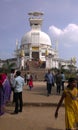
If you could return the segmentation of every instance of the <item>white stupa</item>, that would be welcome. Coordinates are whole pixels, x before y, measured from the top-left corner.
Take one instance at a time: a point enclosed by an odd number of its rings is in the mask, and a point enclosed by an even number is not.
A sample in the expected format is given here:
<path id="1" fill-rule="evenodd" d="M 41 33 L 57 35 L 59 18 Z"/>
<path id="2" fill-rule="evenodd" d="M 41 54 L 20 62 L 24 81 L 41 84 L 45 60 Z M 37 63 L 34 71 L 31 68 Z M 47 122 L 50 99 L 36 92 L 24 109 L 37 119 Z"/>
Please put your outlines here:
<path id="1" fill-rule="evenodd" d="M 40 60 L 44 62 L 46 62 L 46 67 L 49 66 L 48 61 L 46 60 L 51 60 L 50 63 L 51 61 L 53 65 L 52 58 L 57 58 L 58 55 L 56 50 L 53 49 L 52 46 L 51 40 L 48 34 L 47 34 L 41 30 L 41 27 L 43 19 L 42 20 L 43 13 L 41 12 L 32 12 L 28 14 L 29 16 L 29 21 L 31 29 L 31 30 L 25 33 L 21 40 L 21 43 L 20 48 L 18 52 L 20 56 L 21 67 L 22 65 L 24 68 L 24 65 L 27 60 L 31 61 L 32 60 Z"/>
<path id="2" fill-rule="evenodd" d="M 52 44 L 51 46 L 51 41 L 49 36 L 45 33 L 41 31 L 42 20 L 41 15 L 42 17 L 43 13 L 37 12 L 32 12 L 34 13 L 29 13 L 30 16 L 29 20 L 31 28 L 31 30 L 25 34 L 22 38 L 21 43 L 21 47 L 23 48 L 24 46 L 24 51 L 27 56 L 28 54 L 28 59 L 39 59 L 43 61 L 45 61 L 45 55 L 46 49 L 51 48 Z M 26 58 L 27 60 L 27 57 Z"/>

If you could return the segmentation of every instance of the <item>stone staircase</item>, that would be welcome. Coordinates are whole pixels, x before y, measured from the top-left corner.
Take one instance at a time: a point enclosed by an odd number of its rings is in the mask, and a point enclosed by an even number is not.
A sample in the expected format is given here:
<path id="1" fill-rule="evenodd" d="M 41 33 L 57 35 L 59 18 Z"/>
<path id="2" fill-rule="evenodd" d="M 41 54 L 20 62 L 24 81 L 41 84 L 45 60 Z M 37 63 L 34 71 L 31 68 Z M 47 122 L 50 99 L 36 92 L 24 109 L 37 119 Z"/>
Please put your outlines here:
<path id="1" fill-rule="evenodd" d="M 34 80 L 37 81 L 35 80 L 39 81 L 43 81 L 44 79 L 45 74 L 47 71 L 47 69 L 43 68 L 42 68 L 35 62 L 29 61 L 29 69 L 24 70 L 20 71 L 22 72 L 22 76 L 23 75 L 28 72 L 33 76 L 33 80 Z"/>

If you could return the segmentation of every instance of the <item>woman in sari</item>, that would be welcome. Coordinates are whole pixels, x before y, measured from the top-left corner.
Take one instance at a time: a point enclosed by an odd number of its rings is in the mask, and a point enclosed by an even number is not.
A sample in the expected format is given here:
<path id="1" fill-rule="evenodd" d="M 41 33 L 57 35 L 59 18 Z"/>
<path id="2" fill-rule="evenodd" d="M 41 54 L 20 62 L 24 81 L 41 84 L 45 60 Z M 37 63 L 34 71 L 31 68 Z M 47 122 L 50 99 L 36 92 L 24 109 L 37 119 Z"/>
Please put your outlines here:
<path id="1" fill-rule="evenodd" d="M 78 130 L 78 91 L 76 87 L 77 87 L 77 83 L 75 79 L 74 78 L 70 78 L 68 82 L 68 86 L 67 87 L 64 91 L 58 104 L 57 109 L 56 107 L 55 118 L 59 117 L 58 116 L 58 111 L 64 99 L 65 103 L 65 120 L 66 130 Z"/>
<path id="2" fill-rule="evenodd" d="M 4 113 L 4 109 L 6 104 L 10 99 L 11 89 L 9 81 L 6 74 L 0 74 L 0 115 L 3 115 Z"/>

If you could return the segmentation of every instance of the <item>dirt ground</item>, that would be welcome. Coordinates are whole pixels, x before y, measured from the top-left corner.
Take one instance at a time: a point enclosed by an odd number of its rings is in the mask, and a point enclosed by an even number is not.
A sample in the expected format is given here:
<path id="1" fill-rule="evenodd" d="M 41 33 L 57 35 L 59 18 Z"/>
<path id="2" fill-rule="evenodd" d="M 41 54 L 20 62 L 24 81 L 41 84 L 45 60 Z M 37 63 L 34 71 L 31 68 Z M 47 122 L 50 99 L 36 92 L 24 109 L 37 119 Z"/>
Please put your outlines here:
<path id="1" fill-rule="evenodd" d="M 14 106 L 12 105 L 6 107 L 6 113 L 2 116 L 0 116 L 0 130 L 65 130 L 65 118 L 64 107 L 61 107 L 59 111 L 59 116 L 56 120 L 54 117 L 54 115 L 56 107 L 51 104 L 57 104 L 60 98 L 60 95 L 57 95 L 56 92 L 56 88 L 55 86 L 52 90 L 52 96 L 51 94 L 48 98 L 46 95 L 47 94 L 46 89 L 46 83 L 44 82 L 34 82 L 34 86 L 32 90 L 33 91 L 29 91 L 28 85 L 24 87 L 23 95 L 23 99 L 24 103 L 23 112 L 21 113 L 16 114 L 18 115 L 14 115 L 10 114 L 14 111 Z M 38 104 L 36 103 L 41 104 L 46 103 L 46 104 L 46 106 L 34 106 L 30 104 L 34 104 L 32 103 Z M 48 103 L 52 105 L 50 106 L 47 105 Z M 30 105 L 26 105 L 29 103 Z"/>
<path id="2" fill-rule="evenodd" d="M 7 107 L 6 112 L 3 116 L 0 117 L 0 130 L 64 130 L 65 128 L 64 113 L 64 107 L 61 107 L 59 112 L 59 116 L 56 120 L 54 117 L 55 107 L 36 107 L 30 106 L 28 107 L 29 106 L 23 108 L 23 112 L 16 115 L 12 115 L 11 112 L 13 111 L 14 107 Z"/>

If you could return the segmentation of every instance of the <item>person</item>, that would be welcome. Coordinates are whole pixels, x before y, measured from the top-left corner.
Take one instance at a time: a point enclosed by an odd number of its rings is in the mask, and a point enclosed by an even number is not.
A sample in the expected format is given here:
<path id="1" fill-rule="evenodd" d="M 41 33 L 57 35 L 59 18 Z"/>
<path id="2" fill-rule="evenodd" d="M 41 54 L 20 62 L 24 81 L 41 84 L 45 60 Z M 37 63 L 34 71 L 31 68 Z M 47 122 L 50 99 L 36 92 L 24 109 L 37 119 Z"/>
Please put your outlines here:
<path id="1" fill-rule="evenodd" d="M 15 109 L 13 113 L 11 114 L 18 114 L 18 112 L 22 112 L 23 103 L 22 98 L 22 94 L 24 83 L 24 78 L 21 77 L 21 73 L 22 72 L 18 71 L 16 73 L 16 78 L 15 78 L 13 86 L 14 86 L 15 100 Z"/>
<path id="2" fill-rule="evenodd" d="M 66 130 L 78 130 L 78 94 L 77 85 L 76 87 L 77 83 L 75 78 L 69 78 L 67 87 L 65 89 L 63 92 L 63 93 L 59 102 L 56 109 L 55 114 L 55 118 L 59 117 L 58 116 L 58 112 L 61 105 L 64 99 L 65 103 L 64 102 L 65 106 L 65 120 Z"/>
<path id="3" fill-rule="evenodd" d="M 78 72 L 76 75 L 77 85 L 77 90 L 78 88 Z"/>
<path id="4" fill-rule="evenodd" d="M 62 81 L 62 77 L 60 72 L 59 70 L 55 76 L 56 88 L 57 95 L 58 94 L 60 94 Z"/>
<path id="5" fill-rule="evenodd" d="M 28 84 L 31 91 L 32 87 L 33 89 L 33 79 L 31 74 Z"/>
<path id="6" fill-rule="evenodd" d="M 27 74 L 25 73 L 24 76 L 24 80 L 26 84 L 27 81 Z"/>
<path id="7" fill-rule="evenodd" d="M 62 79 L 62 85 L 61 83 L 62 88 L 62 92 L 64 90 L 64 86 L 65 80 L 65 75 L 62 71 L 61 73 Z"/>
<path id="8" fill-rule="evenodd" d="M 3 96 L 3 88 L 1 80 L 0 83 L 0 116 L 4 114 L 3 108 L 4 109 Z"/>
<path id="9" fill-rule="evenodd" d="M 30 78 L 30 74 L 31 73 L 27 72 L 27 86 Z"/>
<path id="10" fill-rule="evenodd" d="M 16 102 L 15 101 L 14 96 L 14 87 L 13 87 L 15 75 L 16 72 L 15 69 L 11 69 L 10 77 L 9 78 L 11 86 L 11 92 L 13 92 L 13 96 L 12 103 Z"/>
<path id="11" fill-rule="evenodd" d="M 45 80 L 47 83 L 47 95 L 48 97 L 51 93 L 52 87 L 52 84 L 54 87 L 54 78 L 50 70 L 50 68 L 47 73 L 45 75 Z"/>
<path id="12" fill-rule="evenodd" d="M 11 96 L 11 87 L 7 74 L 3 73 L 2 76 L 2 82 L 4 83 L 2 83 L 4 91 L 4 102 L 5 104 L 10 102 Z"/>
<path id="13" fill-rule="evenodd" d="M 10 101 L 11 89 L 10 83 L 6 74 L 5 73 L 1 73 L 3 74 L 0 74 L 0 116 L 4 114 L 5 112 L 5 107 L 8 101 L 9 102 Z"/>
<path id="14" fill-rule="evenodd" d="M 35 80 L 38 80 L 38 77 L 36 73 L 34 77 L 35 77 Z"/>

